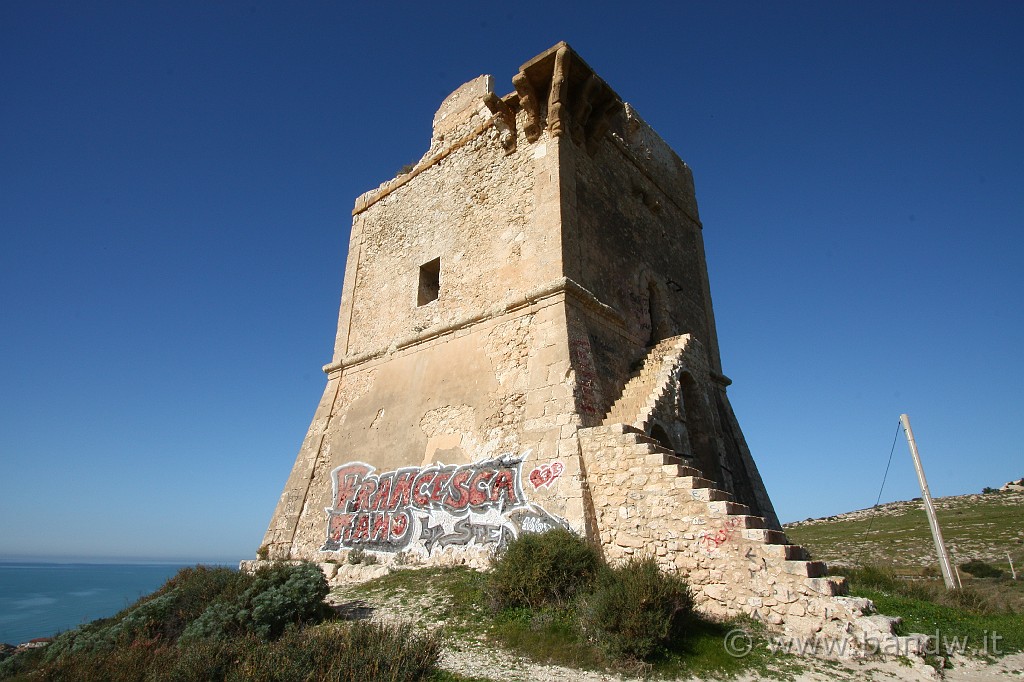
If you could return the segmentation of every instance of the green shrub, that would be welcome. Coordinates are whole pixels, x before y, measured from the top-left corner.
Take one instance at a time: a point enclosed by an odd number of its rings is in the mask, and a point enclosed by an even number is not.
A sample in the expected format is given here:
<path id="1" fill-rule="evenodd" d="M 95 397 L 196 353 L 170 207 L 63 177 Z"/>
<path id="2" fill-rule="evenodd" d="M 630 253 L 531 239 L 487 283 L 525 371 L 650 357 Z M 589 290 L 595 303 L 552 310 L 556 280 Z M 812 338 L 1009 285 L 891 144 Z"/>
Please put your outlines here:
<path id="1" fill-rule="evenodd" d="M 344 642 L 339 642 L 337 635 L 333 639 L 325 637 L 324 646 L 337 650 L 336 656 L 347 669 L 341 679 L 355 682 L 369 679 L 386 680 L 394 682 L 420 680 L 435 670 L 440 656 L 442 644 L 438 633 L 416 635 L 411 624 L 385 626 L 367 622 L 357 622 L 345 631 Z"/>
<path id="2" fill-rule="evenodd" d="M 279 637 L 287 625 L 321 621 L 328 613 L 323 601 L 329 589 L 321 571 L 315 564 L 304 563 L 294 566 L 285 564 L 261 568 L 254 574 L 241 573 L 225 568 L 196 567 L 183 569 L 158 590 L 112 618 L 95 621 L 59 635 L 44 651 L 43 660 L 52 662 L 66 656 L 108 652 L 145 644 L 152 647 L 172 645 L 180 641 L 191 644 L 201 639 L 223 640 L 230 636 L 249 633 L 266 638 Z"/>
<path id="3" fill-rule="evenodd" d="M 416 682 L 430 678 L 437 670 L 442 641 L 437 634 L 416 634 L 410 625 L 386 625 L 359 622 L 350 625 L 330 624 L 305 628 L 291 627 L 278 640 L 268 641 L 252 634 L 220 641 L 195 641 L 185 648 L 139 642 L 107 652 L 89 651 L 65 657 L 42 666 L 30 665 L 4 670 L 1 679 L 34 671 L 33 679 L 85 682 L 131 681 L 146 682 L 190 682 L 194 680 L 240 682 L 291 682 L 295 680 L 337 680 L 343 682 Z M 4 665 L 18 659 L 20 655 L 4 661 Z"/>
<path id="4" fill-rule="evenodd" d="M 683 631 L 693 612 L 693 601 L 689 589 L 680 576 L 662 573 L 653 558 L 634 558 L 621 566 L 603 571 L 594 592 L 587 598 L 581 610 L 581 619 L 584 630 L 598 646 L 611 656 L 621 659 L 646 660 L 663 651 L 670 640 L 683 635 Z"/>
<path id="5" fill-rule="evenodd" d="M 59 636 L 48 647 L 19 654 L 0 662 L 0 678 L 82 681 L 132 680 L 151 682 L 201 680 L 292 680 L 315 679 L 408 681 L 424 679 L 435 672 L 441 644 L 437 635 L 415 635 L 409 626 L 383 626 L 360 623 L 350 626 L 328 624 L 306 628 L 331 614 L 323 602 L 329 587 L 315 563 L 263 567 L 254 574 L 200 567 L 183 570 L 156 592 L 111 618 L 96 621 Z"/>
<path id="6" fill-rule="evenodd" d="M 435 672 L 442 643 L 436 634 L 417 635 L 409 624 L 384 625 L 360 621 L 347 626 L 331 625 L 302 629 L 290 629 L 279 640 L 272 642 L 248 640 L 243 660 L 229 679 L 257 682 L 290 682 L 294 680 L 336 680 L 342 682 L 364 682 L 368 680 L 387 682 L 413 682 L 426 679 Z"/>
<path id="7" fill-rule="evenodd" d="M 166 658 L 155 659 L 148 672 L 146 682 L 186 682 L 194 680 L 216 681 L 237 679 L 236 671 L 252 648 L 245 639 L 223 641 L 195 642 L 186 647 L 169 647 Z"/>
<path id="8" fill-rule="evenodd" d="M 489 575 L 487 589 L 492 606 L 497 610 L 520 607 L 538 608 L 546 606 L 564 606 L 577 594 L 587 590 L 592 586 L 601 563 L 599 555 L 585 540 L 567 529 L 557 528 L 541 534 L 524 533 L 510 543 L 496 557 Z"/>
<path id="9" fill-rule="evenodd" d="M 20 674 L 29 672 L 37 667 L 42 662 L 44 649 L 28 649 L 7 656 L 0 663 L 0 680 L 5 680 Z"/>
<path id="10" fill-rule="evenodd" d="M 977 578 L 999 578 L 1003 576 L 1003 571 L 981 560 L 974 559 L 970 561 L 960 564 L 960 569 L 972 575 Z"/>
<path id="11" fill-rule="evenodd" d="M 215 601 L 181 633 L 180 643 L 186 644 L 199 640 L 223 640 L 230 637 L 251 633 L 263 638 L 277 638 L 283 633 L 286 626 L 321 621 L 328 613 L 323 601 L 329 590 L 325 577 L 317 564 L 305 562 L 297 565 L 283 564 L 261 568 L 253 575 L 246 589 Z"/>
<path id="12" fill-rule="evenodd" d="M 866 566 L 862 568 L 843 570 L 850 582 L 851 588 L 855 593 L 859 590 L 878 591 L 890 596 L 916 600 L 946 607 L 950 607 L 976 614 L 993 614 L 1002 613 L 1013 609 L 1000 596 L 999 592 L 988 592 L 971 585 L 952 590 L 947 589 L 942 581 L 931 579 L 907 580 L 897 577 L 889 568 L 876 566 Z"/>
<path id="13" fill-rule="evenodd" d="M 191 622 L 202 614 L 210 604 L 223 595 L 240 589 L 240 583 L 246 583 L 251 577 L 229 569 L 198 566 L 183 569 L 165 583 L 162 587 L 111 618 L 98 620 L 61 634 L 45 650 L 43 656 L 46 661 L 53 661 L 66 655 L 93 652 L 107 652 L 117 648 L 123 648 L 136 641 L 174 643 Z"/>
<path id="14" fill-rule="evenodd" d="M 844 569 L 843 573 L 851 583 L 862 587 L 892 592 L 898 590 L 903 583 L 895 575 L 891 568 L 883 566 L 867 565 L 859 568 Z"/>

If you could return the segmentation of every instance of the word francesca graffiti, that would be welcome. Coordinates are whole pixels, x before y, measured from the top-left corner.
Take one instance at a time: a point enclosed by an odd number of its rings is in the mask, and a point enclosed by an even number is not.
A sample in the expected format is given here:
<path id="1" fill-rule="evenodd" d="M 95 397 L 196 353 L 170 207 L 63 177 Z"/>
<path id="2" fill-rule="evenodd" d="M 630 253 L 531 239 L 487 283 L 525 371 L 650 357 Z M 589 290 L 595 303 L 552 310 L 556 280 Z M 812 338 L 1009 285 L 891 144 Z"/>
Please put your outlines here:
<path id="1" fill-rule="evenodd" d="M 525 454 L 519 457 L 507 456 L 457 466 L 438 464 L 427 467 L 408 467 L 377 474 L 374 466 L 361 462 L 347 463 L 332 470 L 333 506 L 327 509 L 327 539 L 320 551 L 332 551 L 357 547 L 381 551 L 416 551 L 426 555 L 449 546 L 483 546 L 500 547 L 523 532 L 541 532 L 566 523 L 525 499 L 521 475 Z"/>

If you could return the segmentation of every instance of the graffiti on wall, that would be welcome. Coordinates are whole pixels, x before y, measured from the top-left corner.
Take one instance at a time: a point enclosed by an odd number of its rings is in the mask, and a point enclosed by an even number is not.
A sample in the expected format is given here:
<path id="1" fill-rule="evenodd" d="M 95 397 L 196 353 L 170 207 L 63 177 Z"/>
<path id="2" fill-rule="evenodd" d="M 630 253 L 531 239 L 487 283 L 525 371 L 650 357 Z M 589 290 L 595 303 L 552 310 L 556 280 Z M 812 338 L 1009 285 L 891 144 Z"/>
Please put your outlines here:
<path id="1" fill-rule="evenodd" d="M 561 475 L 564 470 L 564 465 L 560 462 L 554 462 L 548 465 L 543 465 L 534 469 L 529 475 L 529 479 L 535 490 L 541 487 L 548 487 Z"/>
<path id="2" fill-rule="evenodd" d="M 320 551 L 333 551 L 358 547 L 380 551 L 418 551 L 428 556 L 435 550 L 454 545 L 501 546 L 523 532 L 543 532 L 566 523 L 525 498 L 522 483 L 522 466 L 528 452 L 519 457 L 505 456 L 462 465 L 435 464 L 427 467 L 409 467 L 378 473 L 373 466 L 362 462 L 349 462 L 332 470 L 332 507 L 327 508 L 327 539 Z"/>
<path id="3" fill-rule="evenodd" d="M 699 543 L 704 552 L 710 556 L 714 556 L 718 549 L 730 541 L 736 533 L 737 529 L 742 525 L 738 518 L 727 518 L 724 523 L 724 527 L 715 531 L 707 530 L 701 530 L 698 534 L 697 538 Z M 702 524 L 705 520 L 701 519 Z"/>

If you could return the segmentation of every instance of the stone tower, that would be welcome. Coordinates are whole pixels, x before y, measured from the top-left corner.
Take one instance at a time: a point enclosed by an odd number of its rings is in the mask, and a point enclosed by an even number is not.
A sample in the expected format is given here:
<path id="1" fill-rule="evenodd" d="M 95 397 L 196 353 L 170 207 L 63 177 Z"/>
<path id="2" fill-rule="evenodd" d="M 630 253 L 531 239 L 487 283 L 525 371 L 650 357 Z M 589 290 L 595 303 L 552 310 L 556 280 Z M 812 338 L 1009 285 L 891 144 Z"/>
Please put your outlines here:
<path id="1" fill-rule="evenodd" d="M 272 559 L 338 559 L 354 547 L 377 553 L 382 562 L 480 564 L 494 549 L 516 535 L 564 525 L 588 537 L 612 561 L 640 551 L 656 557 L 664 568 L 685 573 L 704 609 L 720 614 L 755 613 L 777 623 L 796 618 L 830 619 L 828 609 L 808 602 L 839 593 L 844 585 L 786 541 L 730 405 L 720 361 L 702 235 L 691 171 L 654 131 L 567 45 L 562 42 L 524 64 L 512 80 L 515 92 L 498 97 L 490 75 L 471 80 L 444 100 L 434 118 L 430 148 L 413 168 L 356 199 L 333 361 L 325 367 L 327 385 L 265 537 L 261 554 Z"/>

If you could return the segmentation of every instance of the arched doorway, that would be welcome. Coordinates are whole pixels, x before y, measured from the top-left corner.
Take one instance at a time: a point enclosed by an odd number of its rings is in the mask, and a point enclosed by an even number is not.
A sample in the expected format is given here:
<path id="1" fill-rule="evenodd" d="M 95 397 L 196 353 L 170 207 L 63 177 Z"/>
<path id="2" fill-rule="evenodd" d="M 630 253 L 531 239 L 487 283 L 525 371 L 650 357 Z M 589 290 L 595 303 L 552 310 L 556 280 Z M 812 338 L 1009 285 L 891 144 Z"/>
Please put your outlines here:
<path id="1" fill-rule="evenodd" d="M 653 346 L 658 342 L 673 335 L 671 322 L 667 313 L 665 298 L 660 287 L 652 277 L 647 283 L 648 307 L 648 314 L 650 325 L 650 332 L 647 347 Z"/>
<path id="2" fill-rule="evenodd" d="M 717 482 L 721 482 L 721 473 L 713 426 L 706 399 L 690 372 L 683 371 L 679 377 L 681 412 L 685 422 L 691 453 L 704 477 Z"/>
<path id="3" fill-rule="evenodd" d="M 675 451 L 675 448 L 667 433 L 660 424 L 654 424 L 651 429 L 649 436 L 654 439 L 663 447 L 670 450 Z"/>

